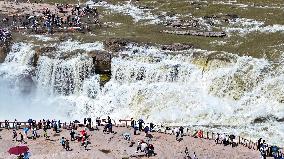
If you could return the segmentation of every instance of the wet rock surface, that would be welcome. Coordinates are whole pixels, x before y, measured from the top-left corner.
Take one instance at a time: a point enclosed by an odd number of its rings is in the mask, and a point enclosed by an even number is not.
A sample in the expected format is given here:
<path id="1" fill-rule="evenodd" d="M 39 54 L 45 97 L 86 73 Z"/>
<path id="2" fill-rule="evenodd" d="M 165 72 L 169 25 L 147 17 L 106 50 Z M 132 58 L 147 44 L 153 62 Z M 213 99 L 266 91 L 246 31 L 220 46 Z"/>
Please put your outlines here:
<path id="1" fill-rule="evenodd" d="M 89 56 L 93 58 L 94 70 L 96 74 L 111 74 L 111 62 L 112 56 L 109 52 L 105 51 L 91 51 L 93 52 L 89 52 L 88 55 Z"/>
<path id="2" fill-rule="evenodd" d="M 160 48 L 163 50 L 175 51 L 179 51 L 186 50 L 194 48 L 195 47 L 191 44 L 176 43 L 169 45 L 164 45 Z"/>
<path id="3" fill-rule="evenodd" d="M 113 52 L 117 52 L 121 50 L 130 43 L 130 40 L 126 39 L 116 38 L 110 38 L 112 39 L 108 39 L 104 41 L 104 47 L 109 51 Z"/>
<path id="4" fill-rule="evenodd" d="M 10 40 L 4 43 L 0 44 L 0 63 L 3 63 L 4 62 L 6 57 L 10 50 L 12 45 L 12 40 Z"/>
<path id="5" fill-rule="evenodd" d="M 201 31 L 190 30 L 184 31 L 175 31 L 163 30 L 163 33 L 173 34 L 180 35 L 186 35 L 197 36 L 212 37 L 225 37 L 226 35 L 226 33 L 225 32 L 221 32 Z"/>
<path id="6" fill-rule="evenodd" d="M 37 64 L 39 57 L 45 55 L 43 56 L 47 56 L 50 57 L 55 55 L 52 55 L 52 52 L 54 52 L 58 49 L 55 47 L 37 47 L 39 48 L 35 48 L 35 53 L 33 61 L 33 66 L 36 67 L 37 65 Z"/>
<path id="7" fill-rule="evenodd" d="M 281 121 L 281 120 L 282 119 L 278 120 L 278 118 L 272 115 L 270 116 L 264 116 L 255 118 L 252 122 L 253 123 L 263 123 L 268 122 L 272 120 L 275 121 L 275 120 L 278 121 L 282 122 Z"/>
<path id="8" fill-rule="evenodd" d="M 6 46 L 0 46 L 0 63 L 3 63 L 9 51 L 9 48 Z"/>

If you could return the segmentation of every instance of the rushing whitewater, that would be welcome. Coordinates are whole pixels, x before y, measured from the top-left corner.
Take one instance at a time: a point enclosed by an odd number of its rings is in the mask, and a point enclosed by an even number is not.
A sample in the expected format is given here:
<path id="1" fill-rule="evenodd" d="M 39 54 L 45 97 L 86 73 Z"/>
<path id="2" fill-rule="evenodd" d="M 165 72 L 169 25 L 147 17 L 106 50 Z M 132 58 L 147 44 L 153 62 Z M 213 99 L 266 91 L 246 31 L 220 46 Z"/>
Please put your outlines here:
<path id="1" fill-rule="evenodd" d="M 19 43 L 14 44 L 4 63 L 0 65 L 0 101 L 0 115 L 1 119 L 7 118 L 11 119 L 16 118 L 24 120 L 31 118 L 60 118 L 66 120 L 76 119 L 88 116 L 93 117 L 111 115 L 113 119 L 131 118 L 129 117 L 141 118 L 158 123 L 173 125 L 193 125 L 211 130 L 231 132 L 253 138 L 264 137 L 271 143 L 281 144 L 284 139 L 284 126 L 282 122 L 284 118 L 284 69 L 282 65 L 283 61 L 271 62 L 266 60 L 243 56 L 243 57 L 223 52 L 213 52 L 192 49 L 181 52 L 165 52 L 155 47 L 130 45 L 124 50 L 120 52 L 121 56 L 114 57 L 111 62 L 111 69 L 112 75 L 110 81 L 103 86 L 100 85 L 100 76 L 95 74 L 93 60 L 88 56 L 87 52 L 95 50 L 104 50 L 102 43 L 84 44 L 72 41 L 58 44 L 59 50 L 53 54 L 59 55 L 54 57 L 42 56 L 38 59 L 37 66 L 33 67 L 32 63 L 35 52 L 33 44 Z M 64 59 L 60 58 L 62 54 L 75 51 L 78 47 L 86 52 Z"/>

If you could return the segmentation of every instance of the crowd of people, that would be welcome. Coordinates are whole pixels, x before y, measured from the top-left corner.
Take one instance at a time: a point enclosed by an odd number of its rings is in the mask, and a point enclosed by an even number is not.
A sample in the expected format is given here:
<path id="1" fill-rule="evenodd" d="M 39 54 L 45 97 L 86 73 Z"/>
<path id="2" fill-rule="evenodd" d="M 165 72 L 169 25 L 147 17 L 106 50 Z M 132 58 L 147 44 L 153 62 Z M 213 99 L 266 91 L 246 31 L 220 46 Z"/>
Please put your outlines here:
<path id="1" fill-rule="evenodd" d="M 260 138 L 257 143 L 257 150 L 259 150 L 262 159 L 266 159 L 268 157 L 273 157 L 275 159 L 284 159 L 284 155 L 281 153 L 280 153 L 279 149 L 281 149 L 277 146 L 273 146 L 269 147 L 265 140 L 264 140 L 261 138 Z"/>
<path id="2" fill-rule="evenodd" d="M 30 29 L 35 32 L 42 32 L 46 31 L 51 34 L 56 30 L 68 29 L 69 30 L 75 30 L 90 29 L 89 24 L 97 24 L 99 23 L 98 19 L 99 15 L 96 8 L 92 8 L 87 5 L 86 6 L 82 6 L 78 4 L 74 6 L 75 5 L 61 4 L 55 4 L 56 9 L 53 11 L 48 8 L 41 8 L 42 12 L 40 13 L 34 11 L 31 13 L 20 14 L 8 15 L 3 18 L 0 26 L 4 28 L 19 29 Z M 16 4 L 19 5 L 21 4 Z"/>
<path id="3" fill-rule="evenodd" d="M 11 38 L 11 33 L 8 29 L 0 28 L 0 44 L 3 43 L 4 43 Z"/>
<path id="4" fill-rule="evenodd" d="M 49 140 L 49 135 L 47 130 L 51 129 L 55 133 L 59 133 L 64 129 L 69 131 L 70 136 L 61 136 L 60 143 L 63 149 L 67 151 L 73 151 L 70 147 L 70 142 L 79 142 L 82 147 L 88 152 L 88 146 L 90 143 L 90 136 L 87 130 L 93 131 L 96 130 L 98 131 L 100 126 L 103 126 L 103 133 L 115 133 L 113 129 L 113 121 L 108 115 L 107 119 L 103 119 L 97 118 L 94 125 L 91 118 L 84 118 L 84 122 L 82 124 L 77 120 L 68 123 L 57 120 L 45 120 L 45 119 L 37 121 L 30 119 L 25 123 L 27 123 L 23 130 L 23 134 L 21 131 L 17 133 L 17 131 L 21 126 L 16 119 L 12 122 L 5 120 L 4 127 L 7 129 L 12 129 L 12 140 L 15 141 L 26 144 L 27 143 L 26 139 L 36 140 L 42 136 L 47 140 Z M 143 153 L 148 157 L 156 155 L 154 145 L 152 142 L 153 137 L 151 133 L 161 131 L 160 126 L 158 126 L 153 123 L 146 123 L 141 119 L 137 120 L 137 121 L 131 118 L 131 127 L 133 130 L 133 135 L 140 135 L 143 131 L 145 134 L 144 138 L 137 140 L 136 154 L 137 152 Z M 257 143 L 257 150 L 259 150 L 262 158 L 264 159 L 268 157 L 274 157 L 274 159 L 284 159 L 283 154 L 279 152 L 279 147 L 275 146 L 271 146 L 269 147 L 263 139 L 259 139 Z M 235 135 L 216 134 L 215 140 L 216 144 L 224 144 L 224 146 L 231 145 L 234 147 L 239 144 L 235 141 L 236 137 Z M 167 126 L 163 132 L 170 131 L 175 135 L 175 139 L 179 142 L 181 142 L 183 137 L 188 131 L 188 128 L 185 134 L 183 126 L 171 128 Z M 194 151 L 191 156 L 188 147 L 186 147 L 184 153 L 185 158 L 190 158 L 197 159 L 196 153 Z M 136 143 L 132 138 L 130 133 L 124 133 L 122 138 L 131 142 L 131 147 Z M 192 137 L 203 138 L 203 131 L 199 130 L 192 134 Z M 38 130 L 42 130 L 44 135 L 38 134 Z M 83 129 L 78 132 L 78 128 Z M 29 155 L 24 155 L 21 157 L 28 156 Z M 27 135 L 31 133 L 31 136 Z"/>

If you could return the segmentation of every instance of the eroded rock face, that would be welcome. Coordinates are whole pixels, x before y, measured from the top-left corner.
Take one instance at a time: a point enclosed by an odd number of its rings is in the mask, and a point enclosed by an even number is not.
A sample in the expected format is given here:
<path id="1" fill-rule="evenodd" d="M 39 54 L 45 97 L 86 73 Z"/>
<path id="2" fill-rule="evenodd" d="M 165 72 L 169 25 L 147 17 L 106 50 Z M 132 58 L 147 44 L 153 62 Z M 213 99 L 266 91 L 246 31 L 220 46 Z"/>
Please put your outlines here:
<path id="1" fill-rule="evenodd" d="M 9 52 L 12 45 L 12 38 L 10 38 L 4 42 L 2 41 L 0 41 L 0 63 L 3 63 L 4 62 L 6 57 Z"/>
<path id="2" fill-rule="evenodd" d="M 11 46 L 13 40 L 12 39 L 12 35 L 10 31 L 2 28 L 0 28 L 0 63 L 3 63 L 7 55 L 10 50 L 10 46 Z"/>
<path id="3" fill-rule="evenodd" d="M 188 44 L 174 43 L 175 44 L 168 45 L 164 45 L 160 48 L 163 50 L 175 51 L 179 51 L 191 49 L 193 48 L 193 45 L 192 44 Z"/>
<path id="4" fill-rule="evenodd" d="M 88 55 L 93 58 L 94 69 L 96 74 L 110 74 L 111 72 L 111 62 L 112 56 L 109 52 L 103 51 L 91 51 L 93 52 L 89 52 Z"/>
<path id="5" fill-rule="evenodd" d="M 3 63 L 4 62 L 7 55 L 9 51 L 9 48 L 6 46 L 0 46 L 0 63 Z"/>
<path id="6" fill-rule="evenodd" d="M 266 115 L 268 116 L 263 116 L 255 118 L 255 119 L 251 122 L 255 124 L 256 123 L 263 123 L 271 121 L 278 121 L 280 120 L 276 117 L 272 115 Z M 281 118 L 280 121 L 281 123 Z"/>
<path id="7" fill-rule="evenodd" d="M 226 33 L 222 31 L 222 32 L 205 31 L 203 31 L 190 30 L 182 31 L 176 31 L 164 30 L 161 32 L 170 34 L 183 35 L 199 36 L 210 37 L 225 37 L 226 35 Z"/>
<path id="8" fill-rule="evenodd" d="M 126 39 L 116 38 L 112 38 L 104 41 L 104 46 L 106 49 L 107 50 L 113 52 L 117 52 L 121 50 L 130 43 L 130 41 Z"/>
<path id="9" fill-rule="evenodd" d="M 33 66 L 36 67 L 37 65 L 38 60 L 40 56 L 44 55 L 49 57 L 53 55 L 51 54 L 57 50 L 55 47 L 39 47 L 35 49 L 35 53 L 33 62 Z"/>

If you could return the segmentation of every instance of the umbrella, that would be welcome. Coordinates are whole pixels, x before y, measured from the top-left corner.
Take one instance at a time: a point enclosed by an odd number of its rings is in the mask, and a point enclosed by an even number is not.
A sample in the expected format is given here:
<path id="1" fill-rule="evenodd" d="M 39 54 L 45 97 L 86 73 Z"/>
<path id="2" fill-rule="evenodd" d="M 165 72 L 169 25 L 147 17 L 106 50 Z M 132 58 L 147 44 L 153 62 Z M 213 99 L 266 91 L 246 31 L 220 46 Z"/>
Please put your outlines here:
<path id="1" fill-rule="evenodd" d="M 87 133 L 85 132 L 87 131 L 83 130 L 81 131 L 80 131 L 82 135 L 85 135 Z"/>
<path id="2" fill-rule="evenodd" d="M 10 148 L 8 152 L 11 154 L 18 155 L 22 154 L 28 151 L 30 149 L 26 146 L 18 146 Z"/>

